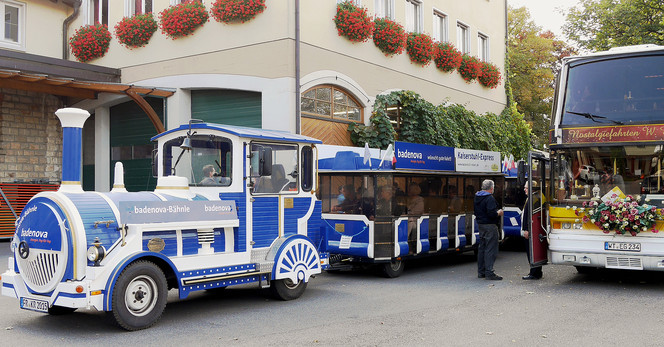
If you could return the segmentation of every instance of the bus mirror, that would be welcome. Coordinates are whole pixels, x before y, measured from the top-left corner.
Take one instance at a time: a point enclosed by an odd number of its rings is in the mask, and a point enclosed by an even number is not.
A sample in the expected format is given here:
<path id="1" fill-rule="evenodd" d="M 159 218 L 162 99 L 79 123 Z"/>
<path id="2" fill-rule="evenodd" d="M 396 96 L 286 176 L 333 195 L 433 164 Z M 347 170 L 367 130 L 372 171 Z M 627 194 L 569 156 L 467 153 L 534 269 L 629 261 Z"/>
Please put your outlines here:
<path id="1" fill-rule="evenodd" d="M 270 147 L 261 147 L 259 151 L 259 176 L 270 176 L 272 173 L 272 151 Z"/>
<path id="2" fill-rule="evenodd" d="M 524 160 L 519 160 L 517 164 L 517 185 L 521 187 L 525 185 L 526 181 L 526 174 L 528 170 L 528 166 L 525 162 Z"/>

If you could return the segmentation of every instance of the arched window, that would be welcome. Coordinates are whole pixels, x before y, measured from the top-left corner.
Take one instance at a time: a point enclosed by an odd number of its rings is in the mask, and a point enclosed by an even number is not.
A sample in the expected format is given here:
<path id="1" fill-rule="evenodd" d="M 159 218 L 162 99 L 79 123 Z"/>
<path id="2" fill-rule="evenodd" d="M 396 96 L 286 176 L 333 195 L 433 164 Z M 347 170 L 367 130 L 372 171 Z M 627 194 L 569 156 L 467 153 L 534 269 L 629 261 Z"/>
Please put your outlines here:
<path id="1" fill-rule="evenodd" d="M 301 114 L 319 117 L 324 117 L 334 119 L 361 122 L 363 121 L 363 110 L 358 102 L 349 94 L 345 91 L 336 87 L 327 85 L 314 87 L 304 92 L 301 98 Z"/>

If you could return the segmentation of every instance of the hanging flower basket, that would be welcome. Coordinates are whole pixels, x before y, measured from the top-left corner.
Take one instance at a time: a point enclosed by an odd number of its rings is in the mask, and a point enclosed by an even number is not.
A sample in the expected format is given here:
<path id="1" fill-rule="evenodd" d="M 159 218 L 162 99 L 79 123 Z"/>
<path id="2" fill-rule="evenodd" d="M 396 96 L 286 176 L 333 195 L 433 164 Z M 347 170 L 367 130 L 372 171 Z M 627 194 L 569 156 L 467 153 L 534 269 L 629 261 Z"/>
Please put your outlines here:
<path id="1" fill-rule="evenodd" d="M 481 62 L 475 57 L 471 56 L 467 54 L 463 54 L 461 64 L 458 71 L 462 77 L 466 82 L 470 82 L 474 80 L 480 76 L 482 72 L 481 69 Z"/>
<path id="2" fill-rule="evenodd" d="M 433 41 L 429 35 L 422 33 L 410 33 L 407 38 L 406 49 L 411 61 L 412 62 L 420 65 L 425 66 L 429 64 L 433 56 Z"/>
<path id="3" fill-rule="evenodd" d="M 582 221 L 585 223 L 593 223 L 605 233 L 614 231 L 618 234 L 623 235 L 627 233 L 634 236 L 643 231 L 650 231 L 656 234 L 659 230 L 655 228 L 656 219 L 660 218 L 660 213 L 655 206 L 644 204 L 639 204 L 632 196 L 628 195 L 624 199 L 618 198 L 612 201 L 600 202 L 596 201 L 584 202 L 582 208 L 577 210 L 575 206 L 575 212 L 577 216 L 583 215 Z"/>
<path id="4" fill-rule="evenodd" d="M 104 56 L 108 50 L 112 37 L 106 25 L 99 24 L 95 25 L 87 25 L 80 28 L 76 31 L 74 35 L 70 38 L 69 42 L 72 54 L 81 62 L 86 62 Z"/>
<path id="5" fill-rule="evenodd" d="M 119 22 L 114 27 L 116 37 L 120 43 L 129 48 L 141 47 L 147 44 L 157 29 L 159 27 L 151 12 L 144 14 L 137 14 L 131 17 L 125 17 Z"/>
<path id="6" fill-rule="evenodd" d="M 460 67 L 462 59 L 462 54 L 455 48 L 453 44 L 445 42 L 435 44 L 434 50 L 434 54 L 433 58 L 437 68 L 444 72 L 450 72 Z"/>
<path id="7" fill-rule="evenodd" d="M 265 0 L 217 0 L 212 4 L 211 11 L 212 17 L 214 17 L 216 21 L 226 23 L 236 23 L 238 22 L 243 23 L 252 19 L 257 15 L 265 10 Z"/>
<path id="8" fill-rule="evenodd" d="M 190 35 L 198 28 L 203 25 L 208 21 L 208 13 L 204 5 L 201 3 L 193 1 L 188 1 L 179 4 L 171 6 L 160 12 L 159 16 L 161 31 L 172 39 L 176 39 Z"/>
<path id="9" fill-rule="evenodd" d="M 387 56 L 388 56 L 402 53 L 405 47 L 406 35 L 404 28 L 398 23 L 386 18 L 376 18 L 374 22 L 373 43 Z"/>
<path id="10" fill-rule="evenodd" d="M 365 42 L 372 35 L 374 28 L 374 24 L 367 12 L 367 9 L 358 7 L 350 1 L 345 1 L 337 5 L 337 13 L 333 20 L 334 20 L 339 36 L 345 37 L 351 41 L 356 42 Z"/>
<path id="11" fill-rule="evenodd" d="M 479 77 L 478 75 L 478 80 L 480 84 L 484 86 L 492 89 L 497 87 L 499 83 L 501 76 L 500 72 L 497 66 L 493 64 L 486 62 L 481 62 L 481 73 Z"/>

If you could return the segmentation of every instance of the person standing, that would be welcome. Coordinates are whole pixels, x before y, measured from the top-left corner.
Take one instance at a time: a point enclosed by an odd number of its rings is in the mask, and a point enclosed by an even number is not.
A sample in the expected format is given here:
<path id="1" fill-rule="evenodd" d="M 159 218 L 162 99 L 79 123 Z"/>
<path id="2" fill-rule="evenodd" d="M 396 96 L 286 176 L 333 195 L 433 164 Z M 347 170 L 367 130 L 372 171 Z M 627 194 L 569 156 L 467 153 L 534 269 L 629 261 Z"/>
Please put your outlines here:
<path id="1" fill-rule="evenodd" d="M 530 264 L 531 261 L 530 257 L 531 251 L 531 243 L 529 239 L 530 232 L 529 225 L 526 218 L 532 218 L 530 207 L 529 199 L 527 199 L 523 210 L 522 219 L 522 229 L 521 234 L 525 239 L 527 246 L 527 251 L 526 255 Z M 528 275 L 522 277 L 523 280 L 539 280 L 543 275 L 542 266 L 531 266 L 530 270 Z M 524 186 L 524 191 L 526 195 L 529 196 L 529 187 L 527 181 Z"/>
<path id="2" fill-rule="evenodd" d="M 474 214 L 479 227 L 478 266 L 478 278 L 485 278 L 488 280 L 502 280 L 502 277 L 495 274 L 493 266 L 498 252 L 499 231 L 498 228 L 499 219 L 503 214 L 503 210 L 498 208 L 497 203 L 493 195 L 495 186 L 492 180 L 487 179 L 482 182 L 482 190 L 476 193 L 474 199 Z"/>

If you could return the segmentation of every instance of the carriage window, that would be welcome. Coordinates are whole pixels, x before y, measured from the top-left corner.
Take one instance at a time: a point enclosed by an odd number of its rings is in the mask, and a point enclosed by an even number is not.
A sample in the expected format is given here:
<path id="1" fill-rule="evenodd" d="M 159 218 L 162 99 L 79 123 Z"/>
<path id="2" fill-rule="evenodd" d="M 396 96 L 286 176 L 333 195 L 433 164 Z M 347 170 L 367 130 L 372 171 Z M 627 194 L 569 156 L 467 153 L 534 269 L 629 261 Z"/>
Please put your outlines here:
<path id="1" fill-rule="evenodd" d="M 232 145 L 230 140 L 221 137 L 209 135 L 190 136 L 188 143 L 184 137 L 174 139 L 166 143 L 164 147 L 163 170 L 165 176 L 169 175 L 175 175 L 187 177 L 191 186 L 228 186 L 231 184 L 232 172 Z"/>
<path id="2" fill-rule="evenodd" d="M 257 143 L 252 143 L 251 148 L 250 182 L 253 194 L 271 194 L 287 192 L 295 193 L 298 189 L 297 185 L 298 171 L 298 145 Z"/>

